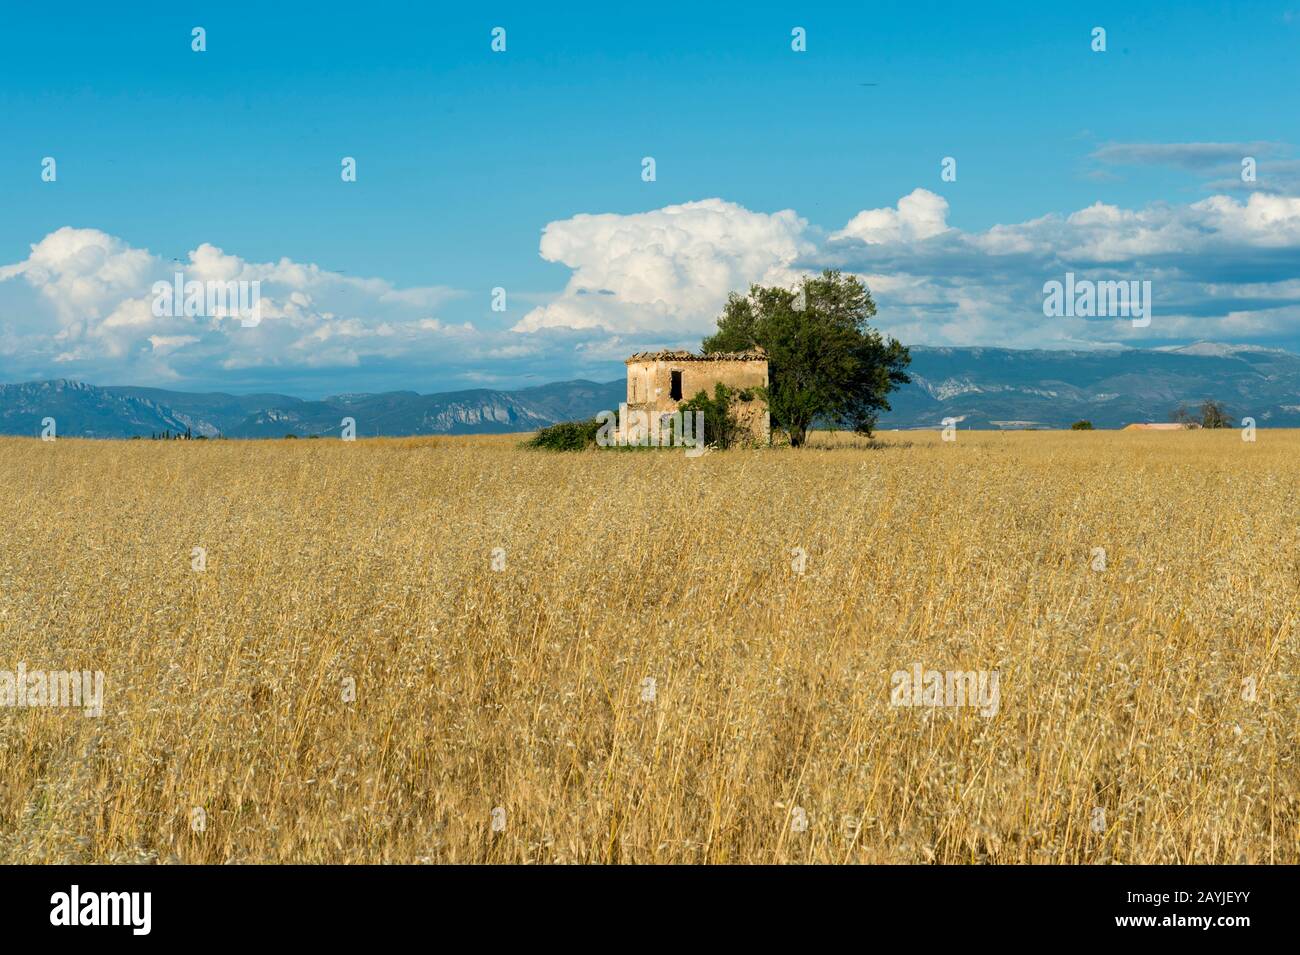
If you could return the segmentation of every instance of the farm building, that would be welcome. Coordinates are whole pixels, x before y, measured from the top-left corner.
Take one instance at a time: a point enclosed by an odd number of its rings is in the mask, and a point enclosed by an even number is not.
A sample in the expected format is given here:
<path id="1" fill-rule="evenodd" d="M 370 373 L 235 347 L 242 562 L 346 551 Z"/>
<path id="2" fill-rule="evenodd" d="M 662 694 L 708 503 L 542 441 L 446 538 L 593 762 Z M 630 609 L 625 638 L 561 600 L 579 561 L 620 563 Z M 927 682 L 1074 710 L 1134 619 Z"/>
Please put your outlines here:
<path id="1" fill-rule="evenodd" d="M 733 405 L 733 412 L 754 441 L 764 444 L 770 442 L 770 418 L 765 401 L 754 390 L 768 385 L 768 363 L 766 354 L 761 348 L 743 352 L 703 354 L 669 350 L 633 354 L 627 361 L 627 410 L 645 412 L 648 416 L 669 414 L 678 410 L 679 404 L 705 391 L 712 398 L 716 384 L 720 383 L 738 393 Z"/>
<path id="2" fill-rule="evenodd" d="M 1176 431 L 1196 429 L 1200 429 L 1201 425 L 1197 423 L 1133 423 L 1126 426 L 1123 430 L 1143 430 L 1166 431 Z"/>

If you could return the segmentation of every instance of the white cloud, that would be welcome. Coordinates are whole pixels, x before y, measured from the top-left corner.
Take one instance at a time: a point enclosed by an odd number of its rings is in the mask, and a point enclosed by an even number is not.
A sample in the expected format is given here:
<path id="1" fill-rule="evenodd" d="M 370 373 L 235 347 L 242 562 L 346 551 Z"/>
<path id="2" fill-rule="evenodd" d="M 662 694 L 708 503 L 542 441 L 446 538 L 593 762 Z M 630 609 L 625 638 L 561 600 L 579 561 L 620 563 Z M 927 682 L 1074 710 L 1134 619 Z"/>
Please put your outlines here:
<path id="1" fill-rule="evenodd" d="M 545 226 L 540 255 L 572 269 L 566 286 L 548 300 L 520 293 L 512 298 L 537 302 L 509 331 L 486 331 L 446 314 L 460 293 L 444 286 L 400 288 L 381 278 L 348 276 L 286 258 L 258 263 L 201 243 L 181 267 L 185 280 L 261 281 L 262 321 L 254 328 L 224 316 L 154 316 L 151 285 L 171 278 L 175 265 L 100 230 L 64 227 L 35 242 L 27 259 L 0 267 L 0 356 L 11 379 L 69 374 L 97 381 L 219 383 L 222 369 L 276 383 L 310 369 L 316 381 L 333 369 L 363 368 L 373 381 L 386 381 L 384 369 L 457 369 L 492 375 L 511 368 L 548 378 L 601 372 L 633 350 L 664 344 L 692 346 L 711 331 L 729 293 L 756 283 L 793 287 L 801 275 L 831 266 L 864 276 L 880 306 L 874 325 L 908 343 L 1052 347 L 1206 339 L 1300 344 L 1300 198 L 1259 192 L 1240 198 L 1217 195 L 1186 205 L 1158 203 L 1132 210 L 1104 203 L 970 232 L 948 225 L 948 200 L 918 188 L 891 206 L 862 210 L 837 231 L 823 232 L 790 209 L 764 213 L 716 198 L 631 214 L 580 215 Z M 1049 318 L 1042 314 L 1042 285 L 1068 271 L 1080 278 L 1151 281 L 1156 299 L 1152 324 L 1139 330 L 1126 321 Z M 409 387 L 410 376 L 388 386 Z"/>
<path id="2" fill-rule="evenodd" d="M 13 307 L 0 312 L 4 354 L 32 374 L 48 374 L 74 365 L 77 373 L 127 380 L 135 378 L 174 380 L 199 367 L 248 368 L 355 366 L 365 357 L 404 359 L 445 348 L 450 341 L 465 342 L 474 336 L 473 326 L 448 324 L 430 313 L 461 294 L 447 287 L 398 288 L 383 279 L 351 277 L 285 258 L 273 263 L 250 262 L 205 242 L 191 252 L 185 264 L 172 263 L 100 230 L 63 227 L 34 244 L 26 260 L 0 267 L 0 285 L 25 284 L 35 295 L 35 308 Z M 154 315 L 152 285 L 157 281 L 169 282 L 178 270 L 185 281 L 260 281 L 261 324 L 244 327 L 235 315 Z"/>
<path id="3" fill-rule="evenodd" d="M 946 220 L 949 206 L 944 198 L 923 188 L 918 188 L 899 200 L 896 208 L 885 208 L 865 210 L 854 216 L 844 228 L 832 235 L 832 239 L 854 238 L 869 244 L 921 241 L 943 233 L 949 229 Z"/>
<path id="4" fill-rule="evenodd" d="M 1190 264 L 1196 255 L 1217 248 L 1230 250 L 1257 247 L 1287 248 L 1300 245 L 1300 199 L 1256 192 L 1243 201 L 1220 194 L 1189 205 L 1154 204 L 1135 211 L 1099 202 L 1064 217 L 1052 214 L 1014 225 L 996 225 L 983 233 L 955 234 L 975 249 L 991 255 L 1026 254 L 1052 255 L 1060 259 L 1084 262 L 1114 262 L 1161 254 L 1184 256 Z"/>
<path id="5" fill-rule="evenodd" d="M 792 284 L 798 276 L 795 261 L 816 248 L 807 235 L 807 223 L 789 209 L 767 215 L 715 198 L 629 215 L 581 215 L 546 225 L 541 242 L 541 256 L 548 261 L 561 262 L 574 270 L 563 293 L 548 304 L 531 310 L 515 325 L 515 331 L 530 332 L 552 327 L 693 334 L 714 318 L 731 290 L 746 289 L 750 283 Z"/>
<path id="6" fill-rule="evenodd" d="M 31 253 L 26 260 L 0 268 L 0 282 L 20 276 L 40 292 L 62 322 L 69 324 L 101 318 L 105 309 L 140 287 L 152 270 L 154 259 L 148 252 L 132 248 L 121 240 L 97 230 L 62 227 L 31 247 Z"/>
<path id="7" fill-rule="evenodd" d="M 1300 244 L 1300 198 L 1273 195 L 1256 192 L 1244 203 L 1226 196 L 1213 196 L 1193 205 L 1203 226 L 1225 241 L 1246 245 L 1283 248 Z"/>
<path id="8" fill-rule="evenodd" d="M 996 225 L 979 233 L 950 229 L 924 236 L 901 229 L 891 236 L 849 237 L 842 231 L 822 252 L 822 261 L 865 275 L 877 296 L 880 326 L 907 341 L 931 344 L 1058 347 L 1083 343 L 1144 345 L 1164 339 L 1197 338 L 1300 340 L 1300 323 L 1295 321 L 1300 263 L 1300 199 L 1254 192 L 1244 200 L 1218 195 L 1187 205 L 1157 203 L 1135 210 L 1099 202 L 1068 215 L 1050 214 L 1020 223 Z M 1129 321 L 1048 318 L 1042 315 L 1042 284 L 1068 272 L 1096 280 L 1151 281 L 1155 300 L 1154 322 L 1147 328 L 1135 329 Z M 866 212 L 854 220 L 877 221 Z"/>
<path id="9" fill-rule="evenodd" d="M 756 283 L 792 286 L 802 273 L 832 266 L 862 275 L 871 287 L 879 307 L 878 326 L 910 343 L 1023 347 L 1078 347 L 1081 343 L 1141 345 L 1174 338 L 1300 336 L 1294 317 L 1300 266 L 1300 199 L 1255 192 L 1244 200 L 1218 195 L 1187 206 L 1159 203 L 1133 210 L 1099 202 L 1064 216 L 1056 213 L 969 233 L 948 225 L 948 200 L 918 188 L 892 206 L 859 211 L 843 228 L 824 236 L 791 210 L 765 215 L 716 198 L 632 215 L 579 216 L 547 225 L 542 242 L 542 256 L 574 269 L 564 293 L 528 313 L 515 330 L 601 328 L 624 348 L 674 339 L 686 343 L 710 332 L 728 293 Z M 1156 300 L 1155 322 L 1141 330 L 1126 321 L 1046 318 L 1042 313 L 1042 284 L 1069 271 L 1093 279 L 1151 280 Z M 602 353 L 601 345 L 587 343 L 588 354 Z"/>

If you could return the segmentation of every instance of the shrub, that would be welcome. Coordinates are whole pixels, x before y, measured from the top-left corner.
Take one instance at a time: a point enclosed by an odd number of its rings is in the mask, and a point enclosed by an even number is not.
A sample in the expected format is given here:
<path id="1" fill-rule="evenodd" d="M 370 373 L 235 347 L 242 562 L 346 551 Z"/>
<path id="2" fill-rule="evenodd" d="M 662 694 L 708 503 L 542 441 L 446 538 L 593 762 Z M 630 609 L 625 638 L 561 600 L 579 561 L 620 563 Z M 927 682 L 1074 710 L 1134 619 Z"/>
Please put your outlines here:
<path id="1" fill-rule="evenodd" d="M 1231 426 L 1226 407 L 1220 403 L 1207 398 L 1201 405 L 1198 413 L 1190 412 L 1185 405 L 1180 406 L 1172 415 L 1172 420 L 1185 425 L 1193 425 L 1197 424 L 1206 429 L 1226 428 Z"/>
<path id="2" fill-rule="evenodd" d="M 704 443 L 724 450 L 740 441 L 743 435 L 738 419 L 731 409 L 733 399 L 737 397 L 736 392 L 717 382 L 712 399 L 704 390 L 699 392 L 689 400 L 679 404 L 679 411 L 690 411 L 704 415 Z"/>
<path id="3" fill-rule="evenodd" d="M 532 438 L 525 442 L 526 447 L 555 451 L 580 451 L 595 445 L 596 436 L 599 426 L 595 418 L 585 421 L 562 422 L 539 430 Z"/>
<path id="4" fill-rule="evenodd" d="M 1226 428 L 1231 426 L 1226 409 L 1223 405 L 1212 400 L 1206 400 L 1201 407 L 1201 423 L 1203 428 L 1209 429 Z"/>
<path id="5" fill-rule="evenodd" d="M 1093 430 L 1092 422 L 1086 419 L 1082 419 L 1075 422 L 1070 426 L 1072 430 Z"/>

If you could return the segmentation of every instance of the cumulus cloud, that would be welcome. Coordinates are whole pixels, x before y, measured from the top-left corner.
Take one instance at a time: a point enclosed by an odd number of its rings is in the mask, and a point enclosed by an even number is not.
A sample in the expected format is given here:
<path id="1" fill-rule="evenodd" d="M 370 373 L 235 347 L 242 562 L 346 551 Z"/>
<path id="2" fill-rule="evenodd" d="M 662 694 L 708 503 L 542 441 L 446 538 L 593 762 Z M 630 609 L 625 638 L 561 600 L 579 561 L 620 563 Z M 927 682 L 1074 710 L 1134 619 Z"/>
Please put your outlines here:
<path id="1" fill-rule="evenodd" d="M 189 253 L 187 263 L 172 263 L 97 229 L 63 227 L 33 244 L 26 260 L 0 267 L 0 288 L 8 293 L 0 317 L 0 350 L 11 363 L 36 375 L 61 372 L 135 380 L 176 381 L 212 369 L 354 366 L 366 358 L 405 358 L 455 343 L 462 347 L 476 336 L 472 325 L 447 323 L 429 313 L 460 294 L 447 287 L 398 288 L 383 279 L 351 277 L 287 259 L 266 263 L 251 262 L 205 242 Z M 214 314 L 186 315 L 182 309 L 155 310 L 154 283 L 170 283 L 177 271 L 185 282 L 260 282 L 261 323 L 247 328 L 238 315 Z M 27 288 L 36 298 L 32 308 L 15 294 L 15 285 Z"/>
<path id="2" fill-rule="evenodd" d="M 515 330 L 527 332 L 556 327 L 605 329 L 619 345 L 660 344 L 669 336 L 686 343 L 710 332 L 728 293 L 753 283 L 794 285 L 801 274 L 829 266 L 853 272 L 867 280 L 880 308 L 876 323 L 904 341 L 931 344 L 1054 347 L 1118 343 L 1141 345 L 1181 338 L 1300 338 L 1295 280 L 1300 277 L 1300 199 L 1257 192 L 1241 200 L 1220 194 L 1189 205 L 1158 203 L 1135 210 L 1099 202 L 1068 214 L 1051 214 L 970 233 L 948 225 L 948 200 L 918 188 L 893 205 L 862 210 L 838 230 L 823 234 L 791 210 L 767 215 L 716 199 L 632 215 L 580 216 L 547 225 L 542 244 L 543 257 L 574 269 L 564 293 L 528 314 Z M 1124 321 L 1043 316 L 1043 284 L 1069 272 L 1096 280 L 1152 281 L 1157 321 L 1141 330 Z"/>
<path id="3" fill-rule="evenodd" d="M 797 277 L 796 260 L 815 250 L 806 222 L 790 210 L 762 214 L 716 198 L 628 215 L 581 215 L 546 225 L 539 249 L 544 260 L 566 264 L 573 272 L 561 296 L 528 312 L 515 326 L 515 331 L 530 332 L 556 327 L 664 334 L 694 333 L 717 314 L 730 291 L 747 288 L 750 283 L 791 284 Z"/>
<path id="4" fill-rule="evenodd" d="M 1054 214 L 971 233 L 950 229 L 927 238 L 886 242 L 840 241 L 823 250 L 822 260 L 865 275 L 875 291 L 883 325 L 908 340 L 938 344 L 1036 346 L 1117 342 L 1135 345 L 1186 337 L 1238 340 L 1243 337 L 1300 338 L 1300 327 L 1294 322 L 1295 280 L 1300 277 L 1300 199 L 1254 192 L 1245 200 L 1219 195 L 1188 205 L 1154 204 L 1138 210 L 1097 203 L 1067 215 Z M 1149 328 L 1137 329 L 1125 321 L 1047 318 L 1041 312 L 1043 282 L 1062 279 L 1067 271 L 1095 280 L 1152 281 L 1157 319 Z"/>
<path id="5" fill-rule="evenodd" d="M 152 307 L 152 283 L 170 280 L 176 266 L 99 229 L 62 228 L 38 241 L 24 260 L 0 266 L 0 357 L 8 380 L 66 375 L 100 382 L 241 385 L 255 380 L 289 391 L 295 375 L 353 371 L 337 390 L 358 390 L 365 373 L 370 388 L 411 387 L 411 371 L 455 368 L 464 379 L 604 377 L 627 352 L 660 345 L 694 346 L 711 331 L 728 294 L 755 283 L 794 286 L 801 276 L 829 266 L 864 277 L 880 308 L 874 324 L 908 344 L 1050 347 L 1115 344 L 1146 345 L 1203 339 L 1295 346 L 1300 343 L 1300 198 L 1263 192 L 1130 209 L 1103 203 L 968 232 L 949 224 L 949 200 L 918 188 L 891 204 L 861 210 L 839 228 L 819 229 L 793 210 L 755 211 L 717 197 L 633 214 L 580 215 L 546 225 L 540 255 L 572 270 L 564 289 L 548 296 L 520 293 L 512 298 L 536 302 L 510 329 L 484 329 L 467 322 L 456 291 L 443 286 L 399 287 L 384 279 L 347 276 L 286 258 L 256 263 L 206 243 L 198 246 L 179 267 L 187 281 L 261 281 L 262 322 L 245 328 L 235 315 L 157 315 Z M 1122 319 L 1044 317 L 1043 285 L 1068 273 L 1099 281 L 1151 281 L 1154 295 L 1153 321 L 1142 329 Z"/>
<path id="6" fill-rule="evenodd" d="M 147 251 L 132 248 L 122 240 L 93 229 L 74 229 L 65 227 L 49 235 L 31 247 L 31 255 L 22 262 L 0 267 L 0 282 L 21 276 L 49 303 L 64 326 L 74 325 L 83 320 L 94 321 L 102 317 L 104 308 L 117 302 L 138 289 L 153 270 L 154 260 Z"/>
<path id="7" fill-rule="evenodd" d="M 947 231 L 948 203 L 943 197 L 922 188 L 918 188 L 898 201 L 897 207 L 865 210 L 853 217 L 843 229 L 833 234 L 832 239 L 853 238 L 871 244 L 910 242 L 925 240 Z"/>

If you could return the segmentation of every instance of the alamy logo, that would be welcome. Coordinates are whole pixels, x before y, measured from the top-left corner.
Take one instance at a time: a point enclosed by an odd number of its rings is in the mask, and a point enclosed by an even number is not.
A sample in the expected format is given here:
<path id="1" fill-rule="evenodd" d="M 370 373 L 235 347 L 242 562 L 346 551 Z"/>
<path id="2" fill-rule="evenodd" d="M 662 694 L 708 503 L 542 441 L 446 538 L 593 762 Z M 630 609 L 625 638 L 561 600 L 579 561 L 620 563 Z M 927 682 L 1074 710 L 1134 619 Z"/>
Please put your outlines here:
<path id="1" fill-rule="evenodd" d="M 151 930 L 151 892 L 81 892 L 78 885 L 73 884 L 69 892 L 56 892 L 51 897 L 50 924 L 56 926 L 130 926 L 136 936 L 148 935 Z"/>
<path id="2" fill-rule="evenodd" d="M 255 327 L 261 322 L 260 280 L 200 281 L 195 280 L 185 281 L 182 272 L 176 272 L 172 282 L 156 281 L 152 288 L 153 297 L 152 312 L 155 317 L 238 317 L 242 327 Z"/>
<path id="3" fill-rule="evenodd" d="M 1100 317 L 1131 318 L 1133 327 L 1148 327 L 1151 320 L 1152 284 L 1150 280 L 1093 281 L 1088 279 L 1076 280 L 1073 272 L 1067 272 L 1064 283 L 1053 279 L 1043 285 L 1043 314 L 1048 317 Z"/>
<path id="4" fill-rule="evenodd" d="M 977 707 L 981 715 L 987 718 L 996 716 L 1000 708 L 1000 671 L 953 671 L 925 670 L 919 662 L 913 664 L 912 669 L 895 671 L 891 678 L 891 707 Z"/>
<path id="5" fill-rule="evenodd" d="M 83 708 L 87 717 L 99 717 L 103 715 L 104 675 L 103 671 L 28 671 L 25 663 L 19 662 L 16 671 L 0 670 L 0 706 L 23 708 L 52 707 L 70 707 Z"/>
<path id="6" fill-rule="evenodd" d="M 621 403 L 616 417 L 615 412 L 606 410 L 598 413 L 595 419 L 598 425 L 596 444 L 600 447 L 686 447 L 688 458 L 704 454 L 704 413 L 699 411 L 650 412 L 629 409 L 626 403 Z"/>

